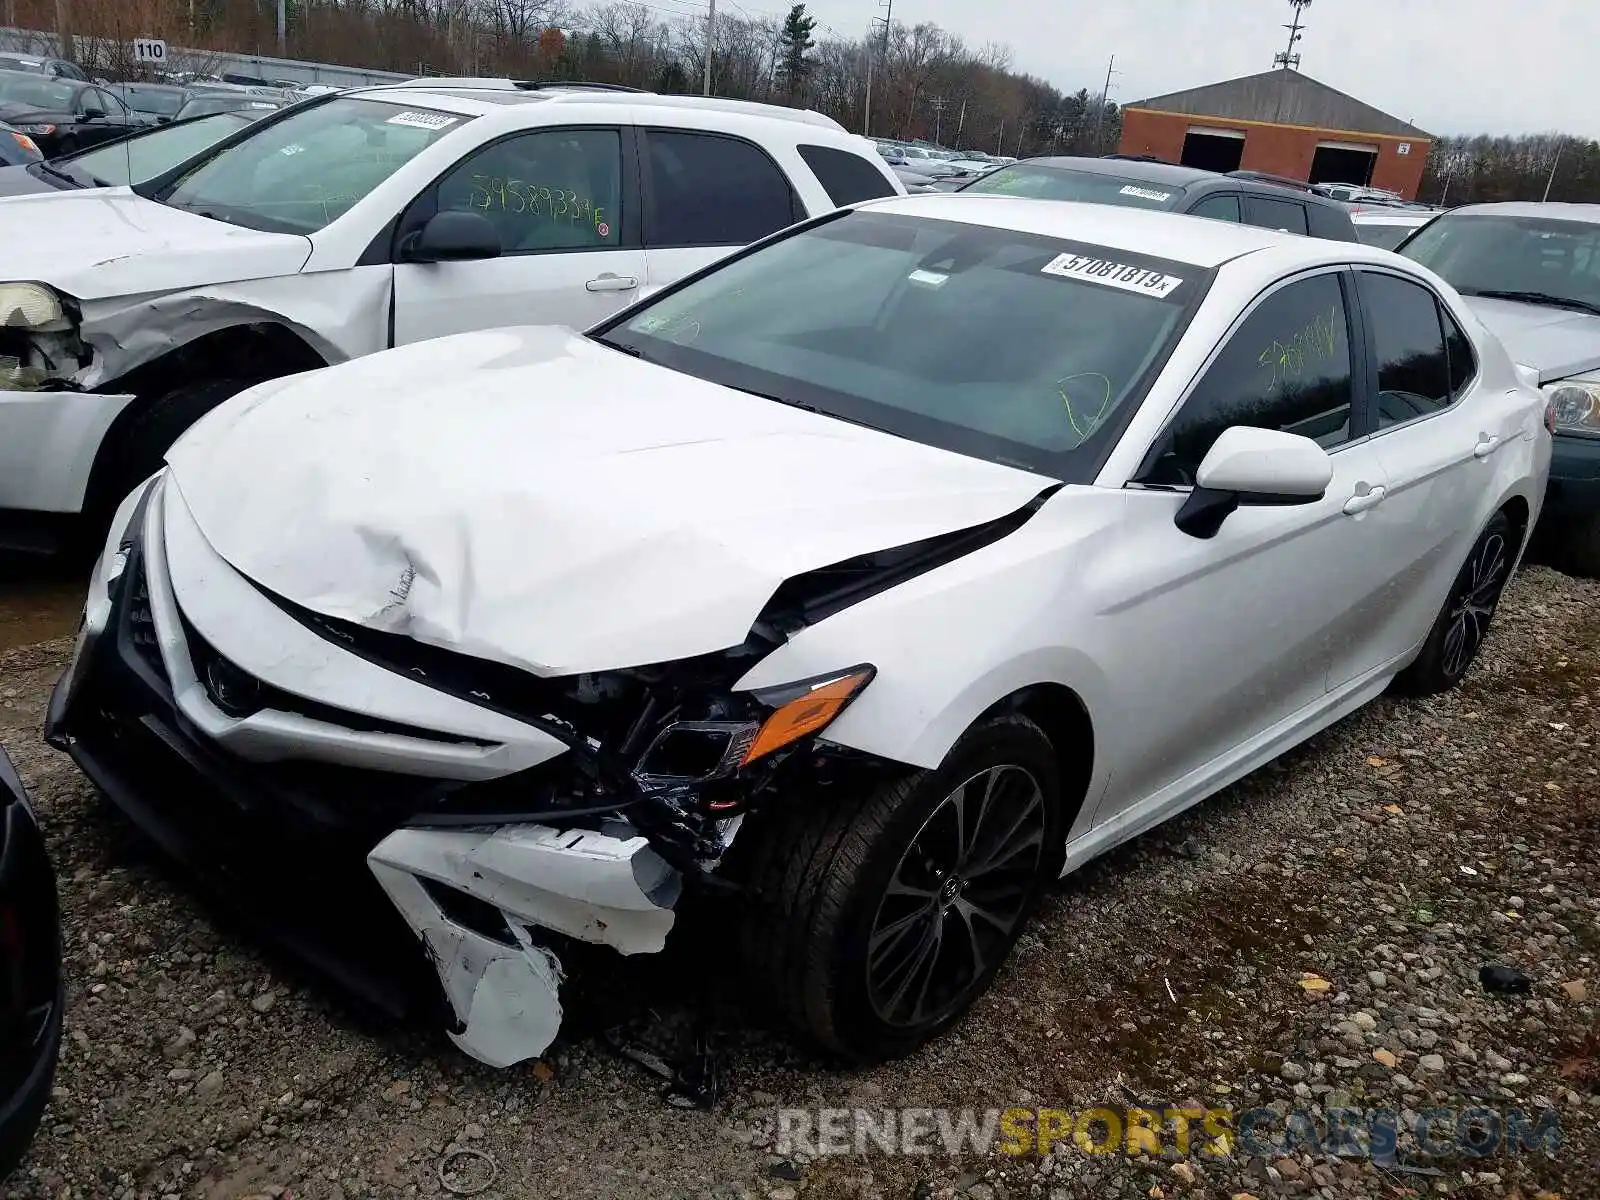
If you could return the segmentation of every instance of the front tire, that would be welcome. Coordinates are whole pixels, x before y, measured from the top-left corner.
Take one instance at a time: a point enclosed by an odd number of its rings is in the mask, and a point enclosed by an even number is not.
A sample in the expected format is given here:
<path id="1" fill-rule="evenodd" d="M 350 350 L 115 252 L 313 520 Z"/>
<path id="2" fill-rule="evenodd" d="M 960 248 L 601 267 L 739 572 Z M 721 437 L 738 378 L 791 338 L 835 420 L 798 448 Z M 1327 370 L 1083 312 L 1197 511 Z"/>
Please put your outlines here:
<path id="1" fill-rule="evenodd" d="M 1519 539 L 1506 513 L 1497 511 L 1474 544 L 1456 578 L 1418 658 L 1395 678 L 1393 688 L 1398 694 L 1417 697 L 1437 694 L 1459 685 L 1480 650 L 1517 555 Z"/>
<path id="2" fill-rule="evenodd" d="M 117 507 L 133 488 L 160 469 L 168 448 L 199 419 L 226 400 L 260 381 L 254 378 L 225 378 L 204 380 L 182 385 L 156 398 L 123 427 L 112 431 L 114 442 L 103 447 L 94 472 L 84 510 L 83 544 L 96 550 Z"/>
<path id="3" fill-rule="evenodd" d="M 753 814 L 734 849 L 745 851 L 744 874 L 756 901 L 746 909 L 742 940 L 745 962 L 758 988 L 798 1031 L 825 1051 L 867 1062 L 906 1054 L 953 1026 L 993 981 L 1062 860 L 1067 824 L 1055 754 L 1048 739 L 1033 722 L 1012 713 L 971 728 L 936 771 L 921 771 L 831 804 L 791 795 L 774 810 Z"/>

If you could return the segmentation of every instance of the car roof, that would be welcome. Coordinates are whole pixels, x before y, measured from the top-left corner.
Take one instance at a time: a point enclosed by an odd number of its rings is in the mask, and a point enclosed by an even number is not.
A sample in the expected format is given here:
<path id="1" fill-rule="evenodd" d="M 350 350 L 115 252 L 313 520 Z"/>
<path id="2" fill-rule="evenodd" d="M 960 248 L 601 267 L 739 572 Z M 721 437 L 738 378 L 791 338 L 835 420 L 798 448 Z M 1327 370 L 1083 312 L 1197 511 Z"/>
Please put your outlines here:
<path id="1" fill-rule="evenodd" d="M 1131 207 L 981 194 L 945 193 L 873 200 L 857 207 L 877 212 L 889 212 L 1014 230 L 1174 260 L 1209 269 L 1241 256 L 1265 249 L 1297 249 L 1308 265 L 1352 260 L 1357 244 L 1313 238 L 1230 222 Z"/>
<path id="2" fill-rule="evenodd" d="M 846 132 L 843 126 L 820 112 L 722 97 L 668 95 L 639 91 L 625 91 L 555 84 L 532 87 L 507 79 L 438 80 L 417 80 L 376 86 L 345 93 L 349 95 L 396 99 L 439 107 L 463 115 L 484 115 L 497 108 L 522 104 L 582 104 L 722 112 L 800 123 L 837 132 Z"/>
<path id="3" fill-rule="evenodd" d="M 1198 182 L 1220 178 L 1216 173 L 1174 164 L 1145 162 L 1134 159 L 1108 159 L 1077 156 L 1045 156 L 1021 160 L 1021 165 L 1073 170 L 1137 180 L 1164 183 L 1172 186 L 1185 187 Z"/>
<path id="4" fill-rule="evenodd" d="M 1478 215 L 1497 215 L 1519 217 L 1542 217 L 1551 219 L 1595 223 L 1600 224 L 1600 204 L 1553 202 L 1499 202 L 1466 205 L 1450 210 L 1451 214 Z"/>

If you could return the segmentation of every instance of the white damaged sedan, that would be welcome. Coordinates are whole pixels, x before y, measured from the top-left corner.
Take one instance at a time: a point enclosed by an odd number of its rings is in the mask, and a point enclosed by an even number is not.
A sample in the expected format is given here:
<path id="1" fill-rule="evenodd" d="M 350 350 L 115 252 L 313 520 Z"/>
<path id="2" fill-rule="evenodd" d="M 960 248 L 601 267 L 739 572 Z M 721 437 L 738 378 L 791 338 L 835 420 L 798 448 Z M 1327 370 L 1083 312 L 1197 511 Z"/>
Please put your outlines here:
<path id="1" fill-rule="evenodd" d="M 306 958 L 372 999 L 433 1014 L 471 1056 L 503 1066 L 540 1054 L 558 1033 L 563 956 L 579 942 L 630 954 L 659 952 L 691 893 L 697 919 L 728 921 L 728 943 L 800 1032 L 825 1049 L 863 1059 L 904 1053 L 950 1026 L 990 984 L 1049 881 L 1237 779 L 1396 684 L 1416 694 L 1452 687 L 1468 669 L 1539 512 L 1551 446 L 1546 402 L 1445 282 L 1387 252 L 1175 215 L 995 197 L 927 196 L 872 203 L 797 226 L 580 335 L 544 327 L 491 330 L 422 343 L 251 388 L 202 420 L 123 506 L 93 578 L 78 647 L 51 705 L 47 732 L 137 824 Z"/>

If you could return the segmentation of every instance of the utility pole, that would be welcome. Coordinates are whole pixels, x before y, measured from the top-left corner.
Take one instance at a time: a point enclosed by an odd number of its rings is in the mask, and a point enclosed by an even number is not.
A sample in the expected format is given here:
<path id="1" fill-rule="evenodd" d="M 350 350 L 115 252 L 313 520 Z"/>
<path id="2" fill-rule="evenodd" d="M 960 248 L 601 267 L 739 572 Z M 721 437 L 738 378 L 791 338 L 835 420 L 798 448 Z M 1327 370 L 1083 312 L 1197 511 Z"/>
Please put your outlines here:
<path id="1" fill-rule="evenodd" d="M 929 105 L 934 110 L 935 118 L 935 145 L 942 147 L 942 113 L 947 103 L 946 99 L 941 96 L 928 98 Z"/>
<path id="2" fill-rule="evenodd" d="M 71 25 L 70 0 L 55 0 L 57 33 L 60 57 L 69 61 L 76 61 L 75 48 Z"/>
<path id="3" fill-rule="evenodd" d="M 276 25 L 278 54 L 280 58 L 287 58 L 287 0 L 277 0 L 276 13 Z"/>
<path id="4" fill-rule="evenodd" d="M 1558 140 L 1555 154 L 1542 198 L 1544 202 L 1548 202 L 1556 172 L 1564 149 L 1565 137 Z"/>
<path id="5" fill-rule="evenodd" d="M 1113 54 L 1110 59 L 1104 87 L 1096 117 L 1093 152 L 1093 156 L 1098 156 L 1101 152 L 1103 124 L 1114 69 L 1115 55 Z"/>
<path id="6" fill-rule="evenodd" d="M 709 0 L 705 52 L 703 93 L 709 97 L 712 93 L 712 62 L 713 46 L 716 12 L 716 0 Z"/>
<path id="7" fill-rule="evenodd" d="M 959 150 L 963 131 L 967 106 L 967 99 L 963 97 L 958 118 L 958 125 L 956 133 L 956 141 L 957 145 L 954 148 Z"/>
<path id="8" fill-rule="evenodd" d="M 873 37 L 877 25 L 881 23 L 883 28 L 879 61 L 879 71 L 883 80 L 883 89 L 887 90 L 889 76 L 887 58 L 889 35 L 892 25 L 893 0 L 879 0 L 879 5 L 887 10 L 883 17 L 873 16 L 870 21 L 866 46 L 868 57 L 868 84 L 866 104 L 867 111 L 864 123 L 864 134 L 870 130 L 871 115 L 873 70 L 872 47 Z"/>

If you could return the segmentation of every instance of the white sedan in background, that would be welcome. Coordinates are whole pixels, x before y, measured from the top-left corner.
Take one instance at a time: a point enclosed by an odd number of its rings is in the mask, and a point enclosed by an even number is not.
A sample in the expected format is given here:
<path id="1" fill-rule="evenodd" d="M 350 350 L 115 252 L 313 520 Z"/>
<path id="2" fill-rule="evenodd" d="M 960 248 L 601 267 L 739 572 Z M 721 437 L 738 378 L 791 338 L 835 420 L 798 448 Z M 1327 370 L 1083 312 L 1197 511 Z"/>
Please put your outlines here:
<path id="1" fill-rule="evenodd" d="M 868 203 L 788 230 L 589 331 L 510 327 L 437 340 L 252 388 L 202 420 L 123 506 L 92 583 L 80 646 L 52 701 L 47 731 L 136 822 L 317 964 L 373 995 L 416 995 L 470 1055 L 503 1066 L 542 1053 L 561 1024 L 561 958 L 575 942 L 658 952 L 690 892 L 797 1029 L 824 1049 L 864 1059 L 903 1053 L 946 1030 L 991 983 L 1048 882 L 1223 787 L 1397 684 L 1416 694 L 1451 688 L 1468 670 L 1539 511 L 1551 447 L 1546 402 L 1446 283 L 1382 250 L 1169 214 L 1025 199 L 922 196 Z"/>

